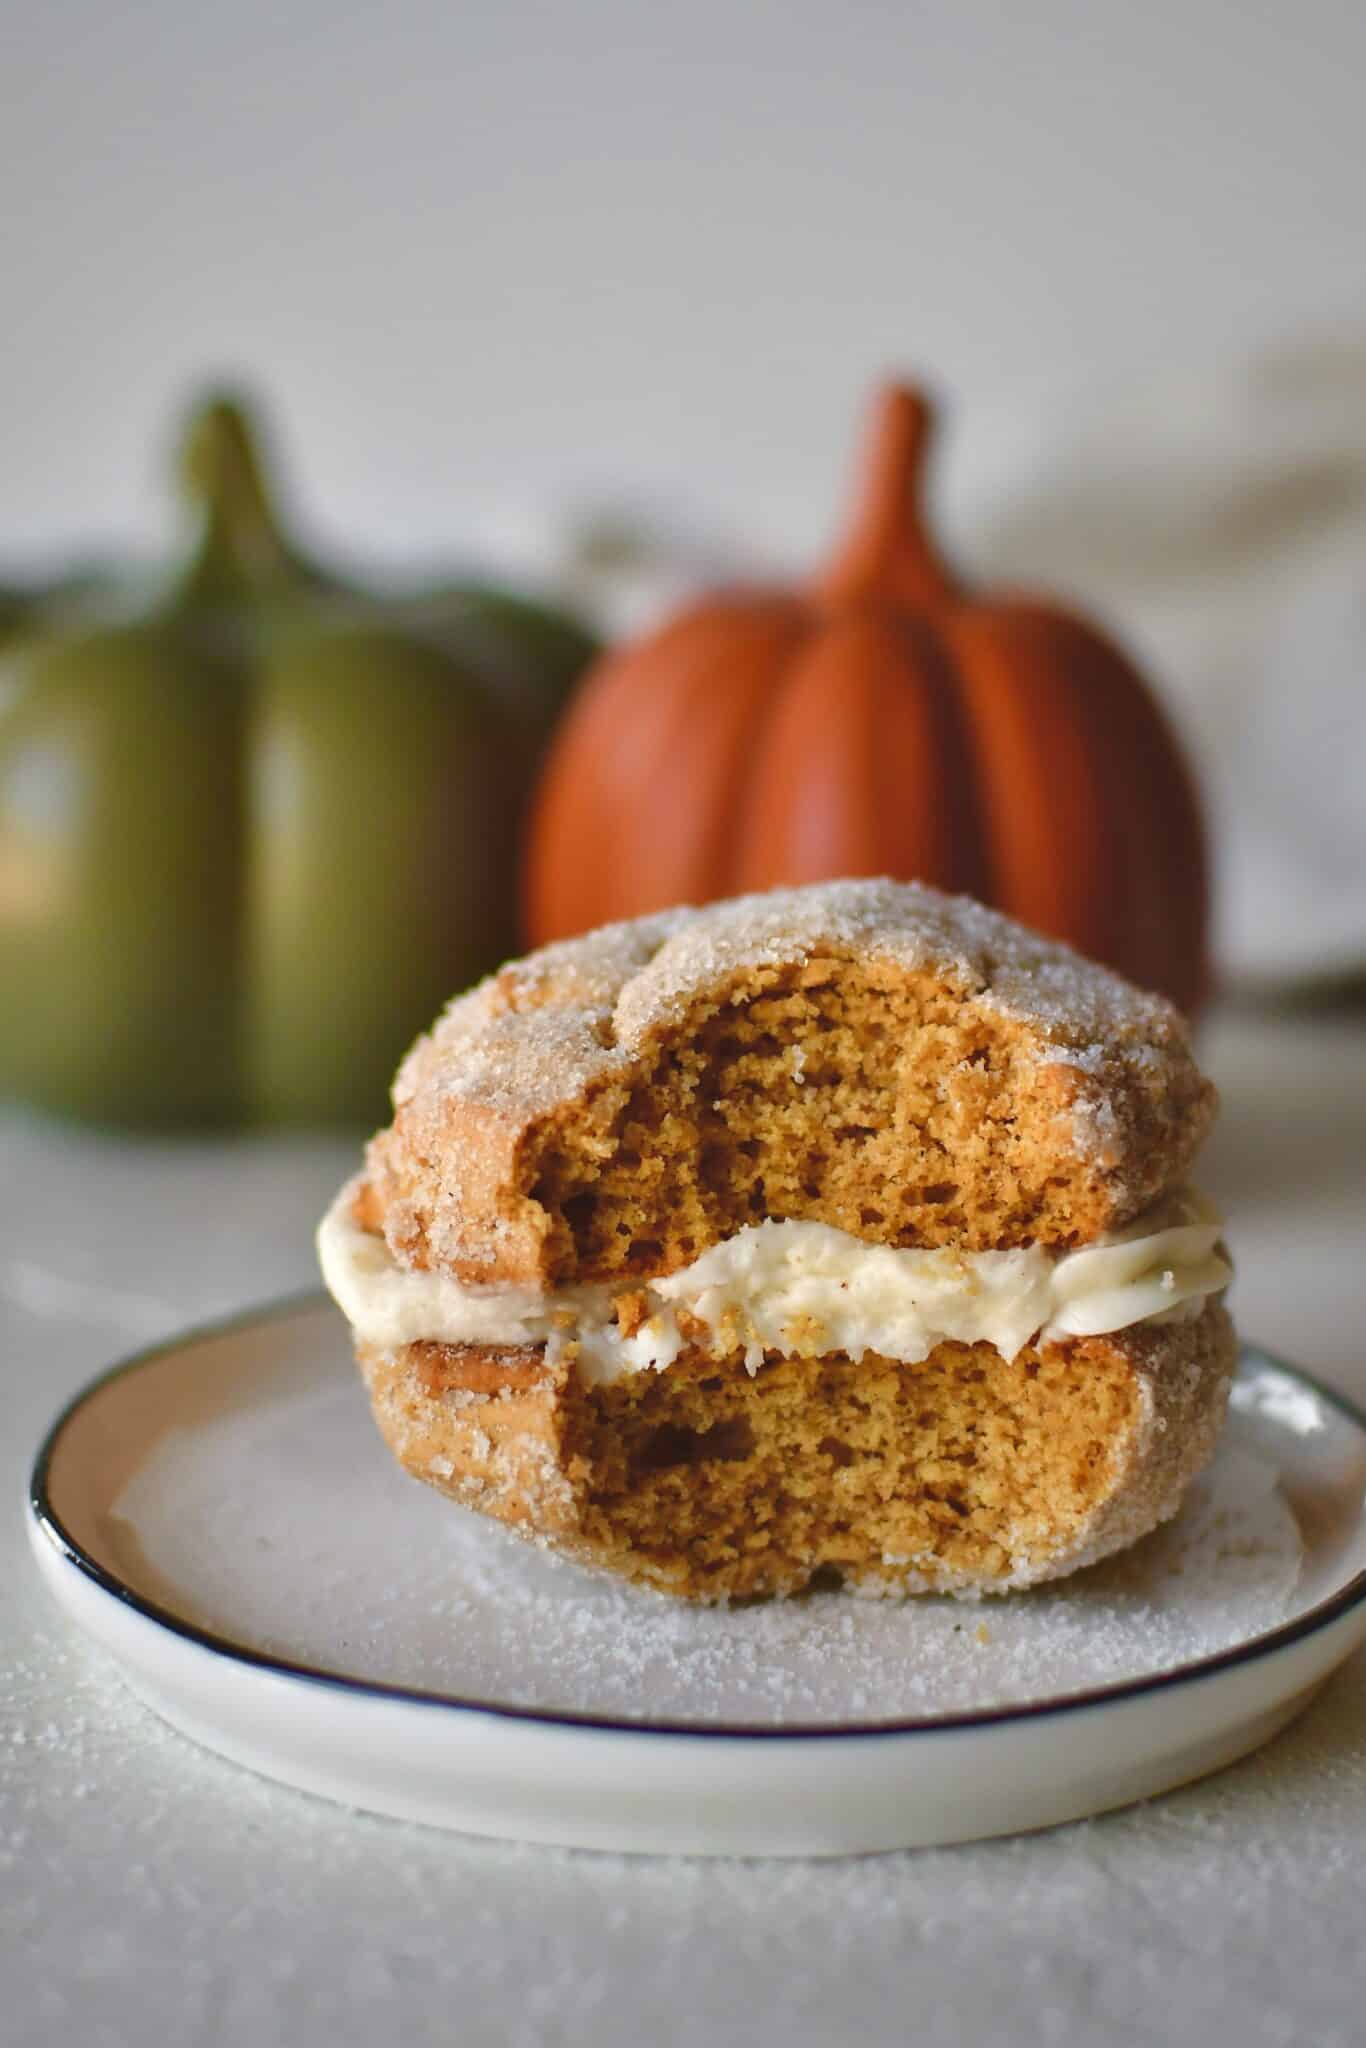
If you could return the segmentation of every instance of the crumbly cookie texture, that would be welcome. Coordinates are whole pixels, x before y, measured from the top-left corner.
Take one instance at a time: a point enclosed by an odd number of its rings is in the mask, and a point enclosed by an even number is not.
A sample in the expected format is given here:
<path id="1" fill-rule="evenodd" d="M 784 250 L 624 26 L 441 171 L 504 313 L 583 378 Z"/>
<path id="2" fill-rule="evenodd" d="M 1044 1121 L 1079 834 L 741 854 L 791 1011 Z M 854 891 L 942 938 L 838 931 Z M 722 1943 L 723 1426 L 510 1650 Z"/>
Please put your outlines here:
<path id="1" fill-rule="evenodd" d="M 588 1387 L 565 1360 L 551 1368 L 543 1354 L 424 1344 L 359 1352 L 377 1423 L 397 1458 L 414 1475 L 534 1541 L 672 1594 L 703 1602 L 788 1593 L 835 1579 L 863 1593 L 1002 1592 L 1064 1575 L 1129 1545 L 1176 1512 L 1187 1484 L 1209 1459 L 1223 1416 L 1236 1353 L 1231 1323 L 1214 1300 L 1193 1320 L 1023 1350 L 1009 1365 L 991 1347 L 943 1344 L 918 1368 L 876 1358 L 769 1359 L 757 1374 L 698 1352 L 667 1369 Z"/>
<path id="2" fill-rule="evenodd" d="M 546 1287 L 672 1271 L 745 1224 L 763 1218 L 813 1218 L 882 1244 L 977 1248 L 1084 1243 L 1131 1219 L 1184 1174 L 1214 1114 L 1214 1090 L 1195 1068 L 1185 1022 L 1169 1004 L 969 900 L 888 881 L 852 881 L 762 895 L 614 926 L 518 960 L 457 1001 L 405 1060 L 394 1087 L 394 1123 L 371 1143 L 357 1219 L 384 1234 L 400 1263 L 441 1268 L 466 1281 Z"/>

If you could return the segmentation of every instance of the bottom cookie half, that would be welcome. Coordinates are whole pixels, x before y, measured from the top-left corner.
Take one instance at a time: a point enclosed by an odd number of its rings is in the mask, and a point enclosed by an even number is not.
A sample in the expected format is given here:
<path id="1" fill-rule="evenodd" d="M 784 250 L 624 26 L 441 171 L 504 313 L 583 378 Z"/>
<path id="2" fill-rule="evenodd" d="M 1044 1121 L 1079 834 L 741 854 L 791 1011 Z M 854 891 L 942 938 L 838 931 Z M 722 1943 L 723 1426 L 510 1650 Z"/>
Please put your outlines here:
<path id="1" fill-rule="evenodd" d="M 361 1347 L 360 1360 L 379 1427 L 404 1468 L 456 1500 L 581 1561 L 696 1601 L 795 1593 L 815 1581 L 880 1593 L 1005 1591 L 1068 1573 L 1134 1542 L 1177 1511 L 1186 1487 L 1211 1456 L 1225 1409 L 1237 1348 L 1223 1305 L 1211 1300 L 1196 1319 L 1025 1349 L 1008 1363 L 991 1346 L 942 1343 L 918 1366 L 873 1357 L 770 1358 L 752 1375 L 739 1354 L 724 1360 L 690 1350 L 668 1368 L 586 1385 L 567 1361 L 551 1366 L 542 1351 L 414 1344 L 393 1352 Z"/>

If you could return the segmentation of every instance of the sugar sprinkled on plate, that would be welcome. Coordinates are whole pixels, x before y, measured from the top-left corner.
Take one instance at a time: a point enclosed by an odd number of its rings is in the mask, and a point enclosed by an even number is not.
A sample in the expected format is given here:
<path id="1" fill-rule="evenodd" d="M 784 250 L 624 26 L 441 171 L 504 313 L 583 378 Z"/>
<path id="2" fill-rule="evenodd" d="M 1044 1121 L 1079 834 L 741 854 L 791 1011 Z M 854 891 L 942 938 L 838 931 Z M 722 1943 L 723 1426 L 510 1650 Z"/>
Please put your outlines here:
<path id="1" fill-rule="evenodd" d="M 161 1440 L 115 1504 L 132 1580 L 193 1620 L 258 1650 L 385 1683 L 552 1711 L 762 1725 L 912 1718 L 1008 1705 L 1118 1682 L 1208 1656 L 1277 1625 L 1292 1610 L 1302 1561 L 1299 1528 L 1269 1466 L 1230 1436 L 1176 1521 L 1125 1555 L 1052 1587 L 974 1606 L 945 1599 L 870 1602 L 834 1592 L 736 1609 L 699 1609 L 580 1571 L 441 1501 L 392 1466 L 349 1382 L 238 1411 Z"/>

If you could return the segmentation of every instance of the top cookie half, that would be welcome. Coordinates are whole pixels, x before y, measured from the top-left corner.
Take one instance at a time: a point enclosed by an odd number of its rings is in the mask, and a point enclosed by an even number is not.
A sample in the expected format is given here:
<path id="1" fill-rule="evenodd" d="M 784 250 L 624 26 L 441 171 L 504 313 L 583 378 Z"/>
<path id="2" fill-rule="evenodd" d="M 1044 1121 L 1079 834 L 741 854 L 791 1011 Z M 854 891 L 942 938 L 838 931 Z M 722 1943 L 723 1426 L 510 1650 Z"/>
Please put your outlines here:
<path id="1" fill-rule="evenodd" d="M 1129 1221 L 1185 1175 L 1214 1115 L 1215 1091 L 1194 1065 L 1186 1022 L 1170 1004 L 968 899 L 879 879 L 780 891 L 621 923 L 526 956 L 459 998 L 407 1057 L 394 1083 L 394 1123 L 371 1142 L 359 1212 L 404 1265 L 443 1269 L 462 1281 L 541 1288 L 672 1271 L 745 1226 L 766 1219 L 815 1219 L 877 1244 L 973 1249 L 1083 1244 Z"/>

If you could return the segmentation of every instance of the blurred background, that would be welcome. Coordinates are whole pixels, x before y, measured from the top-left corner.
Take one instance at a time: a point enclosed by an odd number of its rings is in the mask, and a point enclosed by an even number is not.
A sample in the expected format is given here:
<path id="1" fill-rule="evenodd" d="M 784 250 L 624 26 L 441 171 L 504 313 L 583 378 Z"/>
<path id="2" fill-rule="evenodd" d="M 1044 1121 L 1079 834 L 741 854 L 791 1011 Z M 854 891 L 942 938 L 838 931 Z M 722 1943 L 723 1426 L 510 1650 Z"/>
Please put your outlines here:
<path id="1" fill-rule="evenodd" d="M 394 556 L 490 539 L 493 521 L 605 489 L 680 504 L 706 528 L 768 542 L 803 559 L 825 538 L 855 409 L 872 375 L 890 365 L 931 375 L 957 403 L 952 487 L 963 533 L 1018 459 L 1081 401 L 1229 368 L 1261 344 L 1363 331 L 1361 98 L 1366 22 L 1353 0 L 1308 0 L 1291 12 L 1225 0 L 1157 0 L 1140 10 L 1074 0 L 813 4 L 806 0 L 701 0 L 671 11 L 605 0 L 570 6 L 413 0 L 387 9 L 243 0 L 230 10 L 63 1 L 9 12 L 5 33 L 3 270 L 7 325 L 2 543 L 17 552 L 154 531 L 159 513 L 149 459 L 172 397 L 209 370 L 249 371 L 281 409 L 320 530 Z"/>
<path id="2" fill-rule="evenodd" d="M 165 464 L 173 415 L 208 376 L 245 380 L 266 399 L 285 446 L 290 500 L 317 544 L 378 570 L 472 561 L 584 597 L 607 627 L 639 624 L 692 579 L 813 561 L 847 492 L 853 428 L 871 381 L 890 367 L 925 377 L 952 406 L 932 492 L 943 535 L 968 565 L 1078 591 L 1146 657 L 1201 761 L 1219 835 L 1218 941 L 1224 968 L 1259 983 L 1350 975 L 1363 959 L 1366 601 L 1366 194 L 1360 117 L 1366 14 L 1346 0 L 1253 10 L 1235 0 L 1161 0 L 1140 10 L 1052 0 L 1025 11 L 1005 4 L 698 4 L 666 12 L 608 0 L 579 5 L 238 6 L 226 11 L 61 0 L 6 21 L 0 246 L 7 334 L 0 421 L 0 578 L 170 540 Z"/>

